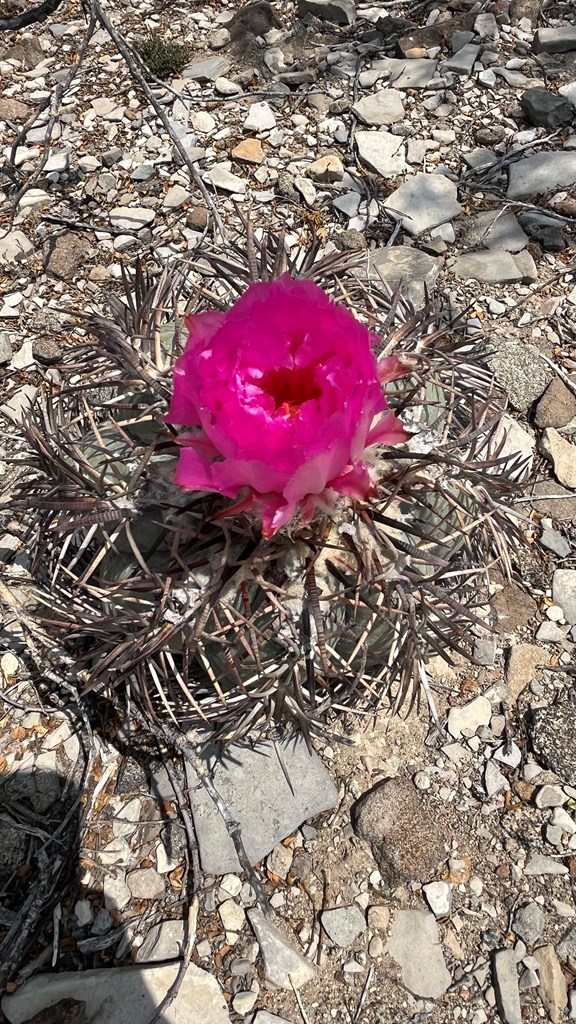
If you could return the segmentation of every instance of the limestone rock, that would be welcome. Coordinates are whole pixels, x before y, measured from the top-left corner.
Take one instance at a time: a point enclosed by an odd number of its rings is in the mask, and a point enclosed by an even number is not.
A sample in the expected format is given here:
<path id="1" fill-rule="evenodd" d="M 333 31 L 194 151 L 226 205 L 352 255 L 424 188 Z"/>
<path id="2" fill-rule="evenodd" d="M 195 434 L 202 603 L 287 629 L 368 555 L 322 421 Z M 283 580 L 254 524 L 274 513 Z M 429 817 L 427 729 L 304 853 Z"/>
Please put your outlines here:
<path id="1" fill-rule="evenodd" d="M 155 1009 L 174 981 L 179 969 L 177 964 L 148 967 L 127 967 L 36 975 L 13 994 L 2 998 L 2 1009 L 11 1024 L 23 1024 L 33 1015 L 63 999 L 71 999 L 86 1002 L 86 1018 L 92 1024 L 134 1024 L 135 1020 L 144 1021 L 152 1017 Z M 190 963 L 175 1000 L 163 1013 L 163 1024 L 229 1024 L 228 1010 L 216 978 Z"/>
<path id="2" fill-rule="evenodd" d="M 386 950 L 400 967 L 402 972 L 402 980 L 407 989 L 415 995 L 427 999 L 438 999 L 444 994 L 451 983 L 451 976 L 446 966 L 438 932 L 438 927 L 433 914 L 418 910 L 401 910 L 396 912 Z"/>
<path id="3" fill-rule="evenodd" d="M 537 949 L 534 954 L 539 966 L 539 995 L 552 1023 L 559 1024 L 564 1014 L 564 1010 L 567 1004 L 567 989 L 566 980 L 562 971 L 560 963 L 552 945 L 548 944 Z"/>
<path id="4" fill-rule="evenodd" d="M 556 429 L 551 427 L 545 429 L 541 442 L 540 450 L 553 464 L 554 473 L 559 482 L 572 490 L 576 490 L 576 446 L 560 435 Z"/>
<path id="5" fill-rule="evenodd" d="M 314 966 L 295 949 L 279 929 L 270 921 L 266 919 L 260 910 L 255 908 L 248 911 L 247 915 L 254 931 L 262 954 L 265 978 L 272 985 L 292 992 L 292 987 L 298 989 L 314 978 L 316 972 Z"/>
<path id="6" fill-rule="evenodd" d="M 400 94 L 396 89 L 382 88 L 376 92 L 363 97 L 353 105 L 352 112 L 365 124 L 376 126 L 388 125 L 404 120 L 404 106 Z"/>
<path id="7" fill-rule="evenodd" d="M 385 131 L 358 131 L 355 136 L 359 160 L 372 170 L 386 178 L 394 177 L 404 172 L 407 168 L 404 149 L 404 140 L 401 136 L 397 136 Z"/>
<path id="8" fill-rule="evenodd" d="M 396 776 L 379 783 L 360 797 L 352 809 L 352 822 L 355 833 L 370 844 L 385 884 L 391 888 L 402 882 L 416 880 L 428 881 L 446 856 L 444 845 L 442 824 L 436 819 L 434 828 L 430 828 L 431 814 L 428 803 L 409 780 Z"/>

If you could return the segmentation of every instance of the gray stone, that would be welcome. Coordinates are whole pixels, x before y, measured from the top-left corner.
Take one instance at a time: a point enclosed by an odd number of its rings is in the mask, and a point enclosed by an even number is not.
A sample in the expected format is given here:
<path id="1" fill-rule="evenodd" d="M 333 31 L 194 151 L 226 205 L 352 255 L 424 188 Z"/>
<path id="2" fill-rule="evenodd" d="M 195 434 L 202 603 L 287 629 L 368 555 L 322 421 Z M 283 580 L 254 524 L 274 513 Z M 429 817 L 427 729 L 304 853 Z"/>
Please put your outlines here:
<path id="1" fill-rule="evenodd" d="M 272 129 L 276 126 L 276 118 L 274 113 L 269 105 L 266 101 L 259 101 L 251 104 L 243 124 L 244 131 L 264 131 Z"/>
<path id="2" fill-rule="evenodd" d="M 203 178 L 205 182 L 215 187 L 227 192 L 242 194 L 246 192 L 246 181 L 230 171 L 230 163 L 226 161 L 221 163 L 215 164 L 208 170 L 203 173 Z"/>
<path id="3" fill-rule="evenodd" d="M 401 220 L 403 228 L 414 235 L 419 235 L 428 230 L 449 221 L 460 213 L 462 208 L 457 199 L 457 185 L 444 175 L 418 172 L 411 176 L 397 189 L 389 195 L 383 203 L 384 209 L 394 217 Z"/>
<path id="4" fill-rule="evenodd" d="M 535 437 L 521 426 L 518 420 L 505 413 L 495 432 L 493 442 L 493 451 L 500 458 L 505 460 L 505 470 L 512 480 L 523 480 L 529 477 L 532 469 L 535 449 Z"/>
<path id="5" fill-rule="evenodd" d="M 541 126 L 552 132 L 559 127 L 565 126 L 571 123 L 576 115 L 576 110 L 570 101 L 559 96 L 541 87 L 535 87 L 525 91 L 520 98 L 520 105 L 528 122 L 535 126 Z"/>
<path id="6" fill-rule="evenodd" d="M 567 798 L 560 786 L 548 784 L 540 787 L 535 797 L 535 805 L 539 808 L 551 808 L 560 807 L 566 802 Z"/>
<path id="7" fill-rule="evenodd" d="M 536 31 L 532 41 L 532 46 L 534 53 L 565 53 L 576 49 L 576 26 L 567 26 L 547 28 L 540 28 Z"/>
<path id="8" fill-rule="evenodd" d="M 9 232 L 0 234 L 0 264 L 8 264 L 25 260 L 35 251 L 35 247 L 21 230 L 13 230 Z"/>
<path id="9" fill-rule="evenodd" d="M 36 398 L 38 390 L 34 385 L 29 384 L 25 384 L 20 386 L 0 408 L 0 412 L 14 423 L 20 425 L 25 415 L 30 409 Z"/>
<path id="10" fill-rule="evenodd" d="M 110 212 L 109 217 L 111 225 L 118 230 L 136 232 L 152 224 L 155 218 L 155 211 L 149 208 L 139 207 L 115 207 Z"/>
<path id="11" fill-rule="evenodd" d="M 477 44 L 467 43 L 442 65 L 442 70 L 448 70 L 460 76 L 469 76 L 478 57 L 480 48 Z"/>
<path id="12" fill-rule="evenodd" d="M 496 649 L 496 642 L 494 638 L 490 636 L 483 636 L 476 639 L 474 645 L 474 657 L 479 664 L 488 667 L 493 667 L 495 663 Z"/>
<path id="13" fill-rule="evenodd" d="M 544 548 L 553 552 L 561 558 L 567 557 L 571 551 L 571 546 L 567 539 L 558 531 L 548 526 L 543 526 L 540 542 Z"/>
<path id="14" fill-rule="evenodd" d="M 523 249 L 528 244 L 528 237 L 523 230 L 514 214 L 510 211 L 498 211 L 486 210 L 474 215 L 472 219 L 471 227 L 466 230 L 466 243 L 481 246 L 488 249 L 496 249 L 516 253 Z"/>
<path id="15" fill-rule="evenodd" d="M 521 342 L 514 338 L 494 338 L 490 338 L 490 348 L 496 352 L 489 357 L 488 361 L 495 374 L 496 380 L 507 392 L 512 405 L 517 411 L 526 412 L 530 407 L 543 393 L 549 381 L 549 374 L 535 347 Z"/>
<path id="16" fill-rule="evenodd" d="M 401 136 L 397 136 L 385 131 L 359 131 L 354 135 L 360 161 L 370 169 L 386 178 L 393 177 L 403 173 L 407 168 L 405 157 L 404 140 Z"/>
<path id="17" fill-rule="evenodd" d="M 498 1010 L 503 1024 L 522 1024 L 522 1019 L 515 950 L 506 949 L 495 952 L 492 968 L 494 988 Z"/>
<path id="18" fill-rule="evenodd" d="M 245 911 L 233 899 L 229 899 L 221 903 L 218 909 L 219 915 L 223 926 L 226 932 L 240 932 L 244 926 L 245 920 Z"/>
<path id="19" fill-rule="evenodd" d="M 474 32 L 480 38 L 481 42 L 492 41 L 499 38 L 499 30 L 495 15 L 492 13 L 484 13 L 477 15 L 474 24 Z"/>
<path id="20" fill-rule="evenodd" d="M 497 794 L 509 789 L 509 785 L 507 780 L 495 763 L 490 759 L 486 764 L 483 775 L 483 779 L 484 787 L 488 797 L 491 798 Z"/>
<path id="21" fill-rule="evenodd" d="M 300 194 L 306 203 L 306 205 L 310 207 L 314 205 L 317 195 L 316 190 L 311 180 L 305 176 L 299 175 L 294 178 L 294 187 Z"/>
<path id="22" fill-rule="evenodd" d="M 103 890 L 104 894 L 104 904 L 107 910 L 123 910 L 128 904 L 132 898 L 132 894 L 130 889 L 126 883 L 123 872 L 117 876 L 107 873 L 104 878 Z"/>
<path id="23" fill-rule="evenodd" d="M 394 887 L 403 882 L 415 880 L 428 881 L 446 855 L 442 837 L 444 833 L 442 827 L 430 829 L 431 810 L 425 798 L 408 779 L 396 777 L 382 781 L 362 795 L 352 808 L 352 824 L 356 834 L 370 844 L 385 885 Z"/>
<path id="24" fill-rule="evenodd" d="M 434 77 L 438 61 L 424 58 L 411 59 L 407 58 L 401 59 L 385 58 L 373 62 L 373 69 L 381 72 L 382 77 L 389 77 L 389 83 L 399 89 L 426 89 Z"/>
<path id="25" fill-rule="evenodd" d="M 531 507 L 541 516 L 547 516 L 559 522 L 571 521 L 576 515 L 576 497 L 573 492 L 569 492 L 554 480 L 544 480 L 536 483 L 531 490 L 530 497 L 536 499 L 531 502 Z"/>
<path id="26" fill-rule="evenodd" d="M 366 930 L 366 922 L 363 914 L 357 905 L 352 905 L 326 910 L 321 915 L 322 926 L 331 940 L 337 945 L 343 948 L 353 944 L 357 937 Z"/>
<path id="27" fill-rule="evenodd" d="M 236 95 L 242 92 L 242 86 L 237 82 L 232 81 L 223 76 L 219 76 L 214 83 L 214 87 L 217 93 L 226 96 Z"/>
<path id="28" fill-rule="evenodd" d="M 485 283 L 496 284 L 503 284 L 521 282 L 524 276 L 523 272 L 517 265 L 512 255 L 504 250 L 492 249 L 484 252 L 467 253 L 456 258 L 449 268 L 460 278 L 477 280 Z"/>
<path id="29" fill-rule="evenodd" d="M 219 56 L 213 56 L 198 61 L 184 69 L 181 76 L 185 79 L 191 79 L 201 82 L 214 81 L 226 75 L 231 65 L 230 59 Z"/>
<path id="30" fill-rule="evenodd" d="M 433 914 L 418 910 L 398 910 L 391 929 L 386 951 L 401 968 L 403 985 L 415 995 L 425 999 L 438 999 L 446 992 L 452 980 L 446 966 L 438 934 L 438 927 Z"/>
<path id="31" fill-rule="evenodd" d="M 338 801 L 338 792 L 329 774 L 316 754 L 309 752 L 305 739 L 301 735 L 274 743 L 268 741 L 256 744 L 253 749 L 243 744 L 230 744 L 224 760 L 217 758 L 212 749 L 207 752 L 206 761 L 213 775 L 214 785 L 234 817 L 241 825 L 243 842 L 251 864 L 255 864 L 264 858 L 276 844 L 295 831 L 303 821 L 335 806 Z M 202 783 L 190 769 L 190 788 L 194 820 L 204 872 L 217 875 L 240 871 L 240 867 L 232 839 L 228 835 L 222 818 Z"/>
<path id="32" fill-rule="evenodd" d="M 247 990 L 249 991 L 237 991 L 232 1000 L 232 1006 L 235 1012 L 240 1016 L 244 1016 L 251 1012 L 255 1005 L 258 999 L 258 993 L 253 991 Z"/>
<path id="33" fill-rule="evenodd" d="M 293 947 L 279 929 L 266 918 L 260 910 L 254 908 L 247 911 L 247 915 L 259 945 L 263 961 L 265 979 L 273 986 L 290 991 L 294 988 L 298 989 L 314 978 L 316 972 L 314 966 L 297 951 Z"/>
<path id="34" fill-rule="evenodd" d="M 567 638 L 569 626 L 560 627 L 557 623 L 546 621 L 539 626 L 536 635 L 536 640 L 546 643 L 563 643 Z"/>
<path id="35" fill-rule="evenodd" d="M 540 762 L 553 770 L 563 784 L 576 786 L 576 732 L 574 728 L 574 699 L 570 698 L 548 707 L 534 710 L 529 727 L 529 732 L 533 748 Z M 555 576 L 560 572 L 570 572 L 576 577 L 576 570 L 557 570 Z"/>
<path id="36" fill-rule="evenodd" d="M 404 120 L 404 106 L 401 98 L 397 90 L 388 88 L 383 88 L 374 93 L 361 98 L 352 106 L 352 112 L 365 124 L 377 126 L 389 125 Z"/>
<path id="37" fill-rule="evenodd" d="M 555 429 L 551 427 L 544 430 L 540 445 L 540 450 L 543 455 L 552 462 L 554 474 L 560 483 L 572 490 L 576 490 L 576 446 L 566 439 Z"/>
<path id="38" fill-rule="evenodd" d="M 477 148 L 468 153 L 463 153 L 462 157 L 467 166 L 474 170 L 480 171 L 488 168 L 492 166 L 496 163 L 498 158 L 496 153 L 491 150 L 484 148 Z"/>
<path id="39" fill-rule="evenodd" d="M 576 181 L 576 151 L 552 151 L 537 154 L 520 160 L 511 165 L 509 171 L 509 182 L 507 192 L 507 199 L 528 199 L 537 195 L 551 192 L 558 189 L 571 187 Z"/>
<path id="40" fill-rule="evenodd" d="M 556 946 L 557 953 L 563 963 L 569 966 L 573 972 L 576 968 L 576 926 L 572 926 L 564 935 L 560 941 Z"/>
<path id="41" fill-rule="evenodd" d="M 139 868 L 129 873 L 127 877 L 127 882 L 133 897 L 140 900 L 157 900 L 163 898 L 165 894 L 165 884 L 161 875 L 153 868 Z"/>
<path id="42" fill-rule="evenodd" d="M 12 347 L 9 336 L 0 333 L 0 365 L 4 365 L 11 362 L 13 355 Z"/>
<path id="43" fill-rule="evenodd" d="M 452 889 L 449 883 L 442 881 L 436 881 L 423 885 L 422 889 L 427 902 L 431 910 L 436 918 L 444 918 L 449 916 L 451 911 L 452 897 Z"/>
<path id="44" fill-rule="evenodd" d="M 567 622 L 573 627 L 576 623 L 576 569 L 557 569 L 554 573 L 552 579 L 552 597 L 554 604 L 560 604 Z"/>
<path id="45" fill-rule="evenodd" d="M 142 944 L 137 950 L 135 959 L 137 963 L 144 963 L 166 961 L 180 958 L 183 952 L 185 935 L 184 922 L 180 920 L 164 920 L 151 927 Z"/>
<path id="46" fill-rule="evenodd" d="M 173 184 L 168 190 L 163 200 L 163 204 L 164 209 L 178 209 L 185 203 L 190 201 L 191 196 L 188 190 L 179 184 Z"/>
<path id="47" fill-rule="evenodd" d="M 475 734 L 478 728 L 489 724 L 492 712 L 490 700 L 481 695 L 462 706 L 450 708 L 448 715 L 447 728 L 450 735 L 457 739 L 463 736 L 469 737 Z"/>
<path id="48" fill-rule="evenodd" d="M 453 55 L 459 52 L 463 47 L 472 42 L 474 38 L 474 32 L 472 31 L 459 30 L 453 33 L 450 40 L 450 46 Z"/>
<path id="49" fill-rule="evenodd" d="M 298 13 L 302 17 L 308 14 L 323 20 L 338 24 L 346 25 L 350 26 L 354 24 L 356 17 L 356 8 L 353 0 L 298 0 Z"/>
<path id="50" fill-rule="evenodd" d="M 82 999 L 86 1004 L 86 1018 L 92 1024 L 130 1024 L 151 1019 L 156 1009 L 172 985 L 179 971 L 179 963 L 152 967 L 127 967 L 41 974 L 24 983 L 15 993 L 2 998 L 2 1009 L 11 1024 L 26 1024 L 34 1015 L 66 998 Z M 162 1024 L 229 1024 L 228 1008 L 216 979 L 207 972 L 190 963 L 174 1000 L 162 1013 Z"/>
<path id="51" fill-rule="evenodd" d="M 527 876 L 552 875 L 563 875 L 568 874 L 569 869 L 562 861 L 548 856 L 536 853 L 532 853 L 524 868 L 524 874 Z"/>
<path id="52" fill-rule="evenodd" d="M 512 929 L 529 947 L 534 946 L 537 941 L 542 937 L 545 921 L 543 908 L 534 902 L 523 905 L 515 911 L 512 921 Z"/>
<path id="53" fill-rule="evenodd" d="M 423 308 L 426 300 L 426 291 L 431 294 L 443 262 L 438 259 L 409 246 L 402 246 L 384 247 L 370 252 L 367 273 L 361 268 L 359 276 L 366 276 L 379 284 L 385 283 L 393 292 L 400 286 L 404 297 L 417 309 Z"/>

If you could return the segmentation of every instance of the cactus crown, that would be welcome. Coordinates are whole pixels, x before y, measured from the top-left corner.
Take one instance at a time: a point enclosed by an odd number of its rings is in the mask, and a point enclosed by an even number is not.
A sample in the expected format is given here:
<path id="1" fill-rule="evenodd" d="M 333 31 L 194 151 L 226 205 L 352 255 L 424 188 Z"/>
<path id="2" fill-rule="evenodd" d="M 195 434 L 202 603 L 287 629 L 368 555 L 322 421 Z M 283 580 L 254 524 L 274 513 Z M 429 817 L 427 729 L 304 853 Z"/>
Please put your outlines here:
<path id="1" fill-rule="evenodd" d="M 518 535 L 505 502 L 514 465 L 500 457 L 504 400 L 459 324 L 446 325 L 430 306 L 416 315 L 402 297 L 368 281 L 356 254 L 333 254 L 318 260 L 318 243 L 289 261 L 281 237 L 256 240 L 248 223 L 245 238 L 233 246 L 203 248 L 201 257 L 150 282 L 139 268 L 121 300 L 113 299 L 109 316 L 87 315 L 81 324 L 93 340 L 67 353 L 62 387 L 37 401 L 23 426 L 29 454 L 10 504 L 26 522 L 35 618 L 50 644 L 55 638 L 70 657 L 83 692 L 126 689 L 148 717 L 167 716 L 181 728 L 205 723 L 228 741 L 283 721 L 308 731 L 321 728 L 329 708 L 411 708 L 428 688 L 425 665 L 431 654 L 469 653 L 488 565 L 496 561 L 510 573 L 509 549 Z M 176 458 L 175 431 L 163 422 L 171 395 L 171 369 L 183 345 L 180 309 L 223 309 L 253 281 L 285 273 L 314 280 L 380 334 L 382 353 L 401 355 L 410 368 L 387 392 L 394 411 L 417 432 L 405 449 L 378 448 L 373 460 L 378 494 L 367 502 L 342 499 L 329 513 L 318 510 L 311 524 L 291 523 L 268 541 L 262 538 L 257 521 L 249 513 L 220 518 L 228 502 L 217 494 L 187 493 L 172 483 Z"/>

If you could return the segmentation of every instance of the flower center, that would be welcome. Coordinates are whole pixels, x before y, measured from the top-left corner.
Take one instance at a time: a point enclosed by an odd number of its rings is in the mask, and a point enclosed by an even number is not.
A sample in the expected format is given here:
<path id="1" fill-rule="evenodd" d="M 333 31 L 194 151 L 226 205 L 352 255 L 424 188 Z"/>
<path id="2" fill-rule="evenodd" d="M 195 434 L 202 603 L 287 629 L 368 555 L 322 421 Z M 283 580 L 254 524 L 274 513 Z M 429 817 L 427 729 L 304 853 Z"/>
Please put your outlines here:
<path id="1" fill-rule="evenodd" d="M 316 378 L 316 368 L 312 367 L 294 368 L 284 367 L 266 372 L 259 382 L 260 388 L 273 399 L 275 406 L 275 412 L 292 419 L 297 418 L 300 412 L 300 408 L 306 401 L 317 400 L 321 397 L 321 390 Z"/>

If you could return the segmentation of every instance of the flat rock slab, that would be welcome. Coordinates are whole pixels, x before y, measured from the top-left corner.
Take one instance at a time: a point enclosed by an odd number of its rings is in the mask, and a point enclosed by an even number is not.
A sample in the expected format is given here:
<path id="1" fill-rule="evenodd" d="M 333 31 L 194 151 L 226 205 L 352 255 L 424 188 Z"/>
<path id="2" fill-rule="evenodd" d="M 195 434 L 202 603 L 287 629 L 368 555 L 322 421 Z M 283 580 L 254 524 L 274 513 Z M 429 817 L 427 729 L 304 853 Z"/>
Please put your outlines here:
<path id="1" fill-rule="evenodd" d="M 521 251 L 528 244 L 529 238 L 520 225 L 515 215 L 510 211 L 495 211 L 485 210 L 475 215 L 465 232 L 465 239 L 466 247 L 475 247 L 479 245 L 486 249 L 496 249 L 514 253 Z"/>
<path id="2" fill-rule="evenodd" d="M 115 228 L 124 231 L 138 231 L 150 225 L 155 220 L 155 211 L 149 208 L 138 207 L 116 207 L 112 209 L 109 216 L 111 225 Z"/>
<path id="3" fill-rule="evenodd" d="M 503 250 L 492 249 L 473 253 L 468 253 L 456 258 L 450 268 L 459 278 L 477 280 L 485 283 L 498 284 L 516 283 L 523 280 L 524 274 L 523 268 L 518 266 L 512 254 Z"/>
<path id="4" fill-rule="evenodd" d="M 547 28 L 539 28 L 533 37 L 532 46 L 534 53 L 538 54 L 543 52 L 548 53 L 562 53 L 576 50 L 576 26 L 567 26 Z"/>
<path id="5" fill-rule="evenodd" d="M 316 972 L 314 966 L 294 948 L 280 930 L 266 918 L 260 910 L 255 908 L 248 911 L 248 918 L 256 936 L 263 959 L 265 979 L 275 987 L 290 991 L 300 988 L 314 977 Z"/>
<path id="6" fill-rule="evenodd" d="M 206 759 L 215 786 L 233 816 L 240 822 L 243 842 L 251 864 L 256 864 L 304 821 L 334 807 L 339 800 L 335 784 L 318 756 L 309 752 L 304 739 L 298 736 L 273 743 L 269 741 L 258 743 L 253 747 L 239 743 L 230 745 L 223 760 L 215 756 L 214 750 L 207 752 Z M 240 866 L 234 846 L 220 814 L 197 775 L 190 769 L 189 782 L 194 822 L 199 844 L 202 867 L 206 873 L 218 875 L 240 871 Z"/>
<path id="7" fill-rule="evenodd" d="M 357 905 L 352 905 L 330 909 L 323 912 L 321 916 L 322 926 L 331 940 L 339 946 L 343 948 L 351 945 L 366 928 L 366 922 L 363 914 Z"/>
<path id="8" fill-rule="evenodd" d="M 370 253 L 367 276 L 380 286 L 384 282 L 393 291 L 401 285 L 403 295 L 417 310 L 425 305 L 427 289 L 431 293 L 443 263 L 439 258 L 433 257 L 410 246 L 401 245 L 378 249 Z M 359 276 L 364 276 L 364 269 L 360 268 Z"/>
<path id="9" fill-rule="evenodd" d="M 499 1014 L 504 1024 L 522 1024 L 522 1016 L 519 991 L 516 957 L 514 951 L 506 948 L 495 953 L 493 961 L 493 975 L 494 987 Z"/>
<path id="10" fill-rule="evenodd" d="M 178 973 L 179 965 L 175 964 L 155 967 L 131 967 L 37 975 L 23 985 L 17 992 L 2 999 L 2 1009 L 10 1024 L 23 1024 L 40 1011 L 64 999 L 77 999 L 86 1003 L 86 1019 L 92 1024 L 133 1024 L 150 1020 Z M 174 1001 L 162 1014 L 162 1024 L 229 1024 L 228 1009 L 217 981 L 210 974 L 191 964 Z"/>
<path id="11" fill-rule="evenodd" d="M 382 77 L 387 77 L 394 87 L 400 89 L 423 89 L 427 87 L 435 74 L 437 66 L 437 60 L 423 58 L 409 59 L 384 58 L 373 62 L 372 68 L 380 72 Z"/>
<path id="12" fill-rule="evenodd" d="M 576 446 L 561 435 L 555 428 L 550 427 L 545 429 L 541 441 L 540 450 L 544 456 L 552 462 L 555 476 L 563 485 L 576 491 Z"/>
<path id="13" fill-rule="evenodd" d="M 401 968 L 403 983 L 413 994 L 426 999 L 438 999 L 446 992 L 452 980 L 446 965 L 439 938 L 437 924 L 433 914 L 418 910 L 403 910 L 396 913 L 387 946 L 387 952 Z"/>
<path id="14" fill-rule="evenodd" d="M 373 94 L 366 95 L 356 102 L 352 108 L 352 112 L 365 124 L 376 126 L 381 126 L 395 123 L 404 120 L 404 106 L 398 90 L 383 88 Z"/>
<path id="15" fill-rule="evenodd" d="M 402 136 L 397 136 L 385 131 L 358 131 L 355 136 L 359 160 L 369 168 L 384 177 L 395 177 L 407 170 L 404 140 Z"/>
<path id="16" fill-rule="evenodd" d="M 576 151 L 552 151 L 525 158 L 511 165 L 509 171 L 509 182 L 507 192 L 507 199 L 524 199 L 551 192 L 557 189 L 568 188 L 576 182 Z"/>
<path id="17" fill-rule="evenodd" d="M 554 603 L 559 605 L 562 609 L 566 620 L 572 625 L 576 624 L 576 569 L 556 569 L 553 576 L 552 593 Z M 574 776 L 576 779 L 576 761 L 575 759 L 574 772 Z M 576 742 L 574 749 L 576 754 Z"/>
<path id="18" fill-rule="evenodd" d="M 457 185 L 444 175 L 419 172 L 412 176 L 397 189 L 388 196 L 383 205 L 388 213 L 400 220 L 405 230 L 416 236 L 432 228 L 449 221 L 460 214 L 462 208 L 457 199 Z"/>

